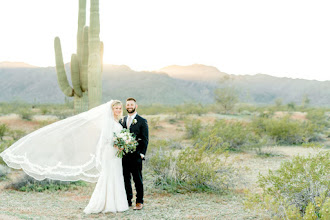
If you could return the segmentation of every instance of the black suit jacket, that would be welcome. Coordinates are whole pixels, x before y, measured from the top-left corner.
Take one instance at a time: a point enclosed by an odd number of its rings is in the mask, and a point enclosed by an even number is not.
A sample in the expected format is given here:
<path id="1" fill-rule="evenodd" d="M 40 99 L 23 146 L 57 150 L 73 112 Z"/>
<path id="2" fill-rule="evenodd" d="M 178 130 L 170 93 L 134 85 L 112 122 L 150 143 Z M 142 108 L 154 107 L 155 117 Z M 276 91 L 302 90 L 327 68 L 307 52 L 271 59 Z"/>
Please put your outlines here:
<path id="1" fill-rule="evenodd" d="M 137 114 L 134 119 L 138 120 L 137 121 L 136 123 L 132 123 L 135 121 L 133 120 L 130 127 L 130 132 L 134 134 L 135 134 L 138 144 L 135 152 L 134 152 L 140 159 L 140 153 L 146 155 L 147 148 L 149 140 L 149 136 L 148 125 L 147 120 Z M 125 116 L 123 120 L 120 121 L 123 127 L 127 129 L 126 120 L 127 122 L 127 116 Z"/>

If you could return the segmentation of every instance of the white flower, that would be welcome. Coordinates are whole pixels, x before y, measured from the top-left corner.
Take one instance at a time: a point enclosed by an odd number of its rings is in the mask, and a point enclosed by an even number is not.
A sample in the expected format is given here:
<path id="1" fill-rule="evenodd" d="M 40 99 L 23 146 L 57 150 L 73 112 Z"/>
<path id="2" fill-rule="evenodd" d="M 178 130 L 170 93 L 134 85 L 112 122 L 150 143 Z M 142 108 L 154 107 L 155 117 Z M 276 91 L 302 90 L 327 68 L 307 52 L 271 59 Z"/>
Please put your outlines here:
<path id="1" fill-rule="evenodd" d="M 124 133 L 119 133 L 121 134 L 117 135 L 117 137 L 122 138 L 124 137 Z"/>
<path id="2" fill-rule="evenodd" d="M 136 124 L 137 123 L 137 119 L 133 119 L 133 120 L 132 124 Z"/>

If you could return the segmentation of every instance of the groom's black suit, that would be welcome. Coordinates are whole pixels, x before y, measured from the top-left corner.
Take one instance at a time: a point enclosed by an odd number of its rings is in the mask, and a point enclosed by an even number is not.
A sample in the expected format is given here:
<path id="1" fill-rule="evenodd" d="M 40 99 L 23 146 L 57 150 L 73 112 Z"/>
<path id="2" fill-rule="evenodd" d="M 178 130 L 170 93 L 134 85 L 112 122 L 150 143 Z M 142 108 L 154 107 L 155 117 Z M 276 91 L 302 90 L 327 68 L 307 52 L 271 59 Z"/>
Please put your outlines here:
<path id="1" fill-rule="evenodd" d="M 124 180 L 125 184 L 125 188 L 129 205 L 131 205 L 133 196 L 131 184 L 131 175 L 132 173 L 134 184 L 135 182 L 135 187 L 137 192 L 136 197 L 136 203 L 143 203 L 143 193 L 144 195 L 143 189 L 142 166 L 142 159 L 140 154 L 146 155 L 149 138 L 149 134 L 147 120 L 143 118 L 137 114 L 135 117 L 136 123 L 134 123 L 134 119 L 130 126 L 130 132 L 135 134 L 138 144 L 135 152 L 124 155 L 122 160 Z M 123 128 L 127 128 L 127 116 L 119 122 L 122 124 Z"/>

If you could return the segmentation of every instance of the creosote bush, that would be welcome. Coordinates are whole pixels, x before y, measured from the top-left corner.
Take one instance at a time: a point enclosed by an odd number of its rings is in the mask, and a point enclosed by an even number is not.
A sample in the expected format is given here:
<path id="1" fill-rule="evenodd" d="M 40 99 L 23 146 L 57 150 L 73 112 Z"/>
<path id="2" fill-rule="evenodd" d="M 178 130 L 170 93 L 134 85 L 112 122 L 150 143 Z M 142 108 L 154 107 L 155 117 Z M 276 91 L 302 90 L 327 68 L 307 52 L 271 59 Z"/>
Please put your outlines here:
<path id="1" fill-rule="evenodd" d="M 260 175 L 258 179 L 259 187 L 264 191 L 260 194 L 254 193 L 250 193 L 245 203 L 246 208 L 258 210 L 265 210 L 271 213 L 273 219 L 329 219 L 330 207 L 330 152 L 321 152 L 316 155 L 307 157 L 297 156 L 291 161 L 284 162 L 278 170 L 274 171 L 269 171 L 268 175 Z"/>
<path id="2" fill-rule="evenodd" d="M 238 176 L 238 170 L 235 168 L 225 160 L 220 160 L 216 154 L 207 154 L 203 148 L 198 150 L 187 148 L 178 152 L 172 151 L 164 151 L 160 148 L 154 151 L 147 161 L 147 166 L 150 171 L 149 173 L 153 176 L 153 183 L 162 189 L 171 192 L 178 192 L 182 193 L 187 192 L 224 192 L 234 185 L 234 178 Z"/>
<path id="3" fill-rule="evenodd" d="M 229 150 L 239 150 L 254 149 L 260 147 L 265 142 L 259 136 L 255 134 L 251 127 L 249 123 L 244 123 L 240 121 L 234 121 L 218 120 L 212 125 L 206 126 L 203 130 L 199 135 L 195 137 L 195 145 L 201 146 L 199 145 L 201 144 L 205 145 L 207 142 L 206 150 L 216 151 L 216 150 L 225 148 Z"/>
<path id="4" fill-rule="evenodd" d="M 316 125 L 308 121 L 299 121 L 290 119 L 290 116 L 286 116 L 280 119 L 267 118 L 262 117 L 254 118 L 251 125 L 254 132 L 260 136 L 266 135 L 273 139 L 277 144 L 300 144 L 305 142 L 306 140 L 309 141 L 314 139 L 317 131 L 318 130 Z"/>
<path id="5" fill-rule="evenodd" d="M 196 138 L 199 134 L 202 127 L 201 122 L 200 120 L 196 119 L 187 118 L 185 121 L 185 125 L 186 133 L 187 138 Z"/>

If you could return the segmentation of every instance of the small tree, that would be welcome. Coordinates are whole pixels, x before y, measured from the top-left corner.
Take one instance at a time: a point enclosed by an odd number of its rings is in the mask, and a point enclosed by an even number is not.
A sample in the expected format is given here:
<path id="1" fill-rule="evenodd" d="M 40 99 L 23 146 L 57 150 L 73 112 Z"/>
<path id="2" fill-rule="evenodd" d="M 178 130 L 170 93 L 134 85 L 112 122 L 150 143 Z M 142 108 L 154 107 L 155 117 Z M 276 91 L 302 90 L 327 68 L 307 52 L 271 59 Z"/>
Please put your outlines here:
<path id="1" fill-rule="evenodd" d="M 227 113 L 233 110 L 235 106 L 236 102 L 237 104 L 239 100 L 238 95 L 238 93 L 236 89 L 232 87 L 223 87 L 225 88 L 220 88 L 216 89 L 214 93 L 216 102 L 222 107 L 226 114 Z"/>

